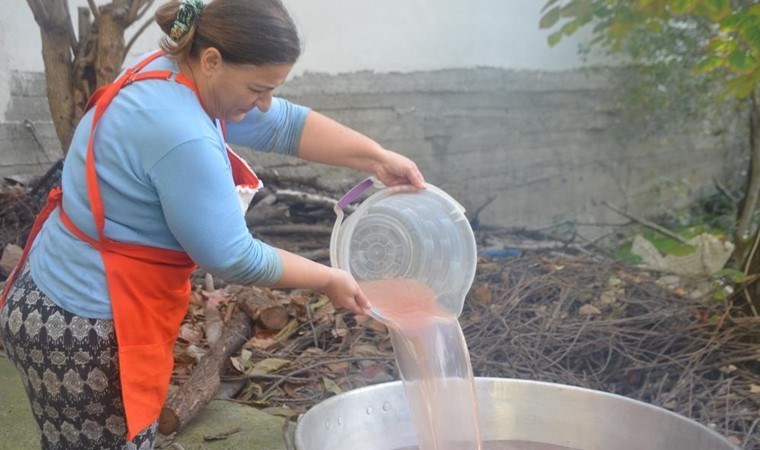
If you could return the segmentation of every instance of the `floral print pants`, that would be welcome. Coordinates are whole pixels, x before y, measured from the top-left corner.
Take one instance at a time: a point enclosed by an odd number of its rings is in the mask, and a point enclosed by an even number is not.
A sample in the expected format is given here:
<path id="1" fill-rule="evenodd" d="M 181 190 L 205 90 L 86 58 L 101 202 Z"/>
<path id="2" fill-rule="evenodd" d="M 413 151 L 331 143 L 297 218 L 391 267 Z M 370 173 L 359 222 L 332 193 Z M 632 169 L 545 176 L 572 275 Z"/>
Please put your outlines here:
<path id="1" fill-rule="evenodd" d="M 157 423 L 140 433 L 131 442 L 125 442 L 126 429 L 119 377 L 115 335 L 112 320 L 89 319 L 72 314 L 60 308 L 38 289 L 26 264 L 12 287 L 0 312 L 0 330 L 7 355 L 17 368 L 28 396 L 34 416 L 41 432 L 41 445 L 43 449 L 129 449 L 144 450 L 153 449 Z"/>

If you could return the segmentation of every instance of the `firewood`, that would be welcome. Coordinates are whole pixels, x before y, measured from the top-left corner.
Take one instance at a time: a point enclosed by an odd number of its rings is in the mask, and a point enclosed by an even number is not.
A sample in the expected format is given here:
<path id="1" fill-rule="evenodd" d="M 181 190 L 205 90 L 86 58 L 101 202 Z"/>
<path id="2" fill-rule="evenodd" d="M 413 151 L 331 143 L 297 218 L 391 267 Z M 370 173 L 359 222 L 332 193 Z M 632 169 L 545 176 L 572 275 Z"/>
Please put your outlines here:
<path id="1" fill-rule="evenodd" d="M 288 312 L 284 307 L 277 305 L 278 306 L 273 306 L 260 311 L 258 319 L 262 326 L 270 330 L 279 331 L 287 325 L 290 319 Z"/>
<path id="2" fill-rule="evenodd" d="M 250 292 L 255 295 L 248 295 L 238 299 L 238 307 L 245 312 L 252 319 L 268 330 L 279 331 L 287 325 L 290 319 L 287 309 L 285 306 L 266 296 L 263 292 L 254 289 Z"/>
<path id="3" fill-rule="evenodd" d="M 221 376 L 225 363 L 232 353 L 236 352 L 247 340 L 251 332 L 252 321 L 244 311 L 238 310 L 226 326 L 219 340 L 199 362 L 185 383 L 168 397 L 160 415 L 158 428 L 161 433 L 167 435 L 177 431 L 186 425 L 202 410 L 205 405 L 213 399 L 221 383 Z"/>

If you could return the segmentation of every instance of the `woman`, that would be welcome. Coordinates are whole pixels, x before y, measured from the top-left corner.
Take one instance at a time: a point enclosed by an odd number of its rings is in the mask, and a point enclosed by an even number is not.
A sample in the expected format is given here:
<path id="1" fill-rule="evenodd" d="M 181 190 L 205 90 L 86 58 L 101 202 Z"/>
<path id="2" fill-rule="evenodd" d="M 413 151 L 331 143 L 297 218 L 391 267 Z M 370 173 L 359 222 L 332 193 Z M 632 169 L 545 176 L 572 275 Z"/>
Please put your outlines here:
<path id="1" fill-rule="evenodd" d="M 189 275 L 196 265 L 229 282 L 283 288 L 314 288 L 323 290 L 335 306 L 366 314 L 370 305 L 353 278 L 346 272 L 326 267 L 253 239 L 246 228 L 243 213 L 260 182 L 241 160 L 225 146 L 225 140 L 257 149 L 296 155 L 306 160 L 349 167 L 373 174 L 387 185 L 409 183 L 424 189 L 424 179 L 412 161 L 321 115 L 272 96 L 272 90 L 284 82 L 301 51 L 295 26 L 279 0 L 215 0 L 205 6 L 198 0 L 171 1 L 156 12 L 156 21 L 166 34 L 161 49 L 124 72 L 114 83 L 96 92 L 75 133 L 64 167 L 61 192 L 55 191 L 33 230 L 22 263 L 8 282 L 0 320 L 6 350 L 21 374 L 46 448 L 152 448 L 158 417 L 171 377 L 173 345 L 189 301 Z"/>

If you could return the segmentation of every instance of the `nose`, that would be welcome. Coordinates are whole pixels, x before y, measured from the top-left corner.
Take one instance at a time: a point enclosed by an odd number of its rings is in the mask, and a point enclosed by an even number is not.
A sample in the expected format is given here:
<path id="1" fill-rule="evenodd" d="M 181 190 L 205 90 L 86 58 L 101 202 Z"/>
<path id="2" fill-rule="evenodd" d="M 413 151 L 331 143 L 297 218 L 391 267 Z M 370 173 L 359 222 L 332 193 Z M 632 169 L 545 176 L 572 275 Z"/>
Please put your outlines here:
<path id="1" fill-rule="evenodd" d="M 270 109 L 272 100 L 272 92 L 267 92 L 269 93 L 264 94 L 257 99 L 255 103 L 256 107 L 262 112 L 266 112 Z"/>

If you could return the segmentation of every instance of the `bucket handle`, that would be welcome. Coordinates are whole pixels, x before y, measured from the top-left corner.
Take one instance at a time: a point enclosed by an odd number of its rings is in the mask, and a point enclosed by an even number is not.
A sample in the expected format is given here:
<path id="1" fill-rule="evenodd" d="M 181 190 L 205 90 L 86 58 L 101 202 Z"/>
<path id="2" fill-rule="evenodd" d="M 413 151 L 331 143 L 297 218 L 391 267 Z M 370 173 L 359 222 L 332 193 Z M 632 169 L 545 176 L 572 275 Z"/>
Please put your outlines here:
<path id="1" fill-rule="evenodd" d="M 374 177 L 370 176 L 359 183 L 351 189 L 335 204 L 334 209 L 337 217 L 333 229 L 331 236 L 330 249 L 330 258 L 332 267 L 337 267 L 337 243 L 340 226 L 344 218 L 344 209 L 350 204 L 360 197 L 366 190 L 373 186 L 380 188 L 385 187 L 382 183 Z"/>

